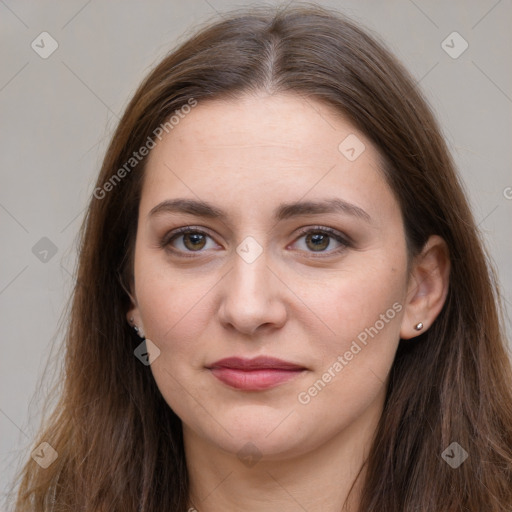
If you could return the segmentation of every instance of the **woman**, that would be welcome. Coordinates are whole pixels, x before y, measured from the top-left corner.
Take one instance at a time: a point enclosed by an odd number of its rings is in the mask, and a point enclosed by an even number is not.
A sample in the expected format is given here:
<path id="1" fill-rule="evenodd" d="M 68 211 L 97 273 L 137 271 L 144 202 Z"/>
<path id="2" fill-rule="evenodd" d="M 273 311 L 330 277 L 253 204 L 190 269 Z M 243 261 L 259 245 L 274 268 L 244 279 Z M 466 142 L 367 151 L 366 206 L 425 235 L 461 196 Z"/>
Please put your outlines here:
<path id="1" fill-rule="evenodd" d="M 237 12 L 201 30 L 161 62 L 144 81 L 127 108 L 108 149 L 82 231 L 79 266 L 67 339 L 63 394 L 22 473 L 16 510 L 159 511 L 290 511 L 512 511 L 512 410 L 510 366 L 500 325 L 499 298 L 477 229 L 439 128 L 411 77 L 383 46 L 348 19 L 316 6 Z"/>

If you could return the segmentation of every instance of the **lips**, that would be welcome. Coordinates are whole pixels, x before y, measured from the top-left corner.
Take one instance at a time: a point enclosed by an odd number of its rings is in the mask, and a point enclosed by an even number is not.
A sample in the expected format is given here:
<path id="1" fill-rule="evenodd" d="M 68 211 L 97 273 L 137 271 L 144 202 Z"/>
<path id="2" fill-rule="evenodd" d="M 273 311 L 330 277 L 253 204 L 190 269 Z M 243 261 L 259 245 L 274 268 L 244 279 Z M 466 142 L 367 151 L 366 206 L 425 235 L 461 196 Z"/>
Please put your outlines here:
<path id="1" fill-rule="evenodd" d="M 305 367 L 289 362 L 274 358 L 264 356 L 260 356 L 252 359 L 248 359 L 237 357 L 232 357 L 219 360 L 208 367 L 212 374 L 219 380 L 225 384 L 233 388 L 248 391 L 259 391 L 271 388 L 288 381 L 303 373 L 306 369 Z"/>

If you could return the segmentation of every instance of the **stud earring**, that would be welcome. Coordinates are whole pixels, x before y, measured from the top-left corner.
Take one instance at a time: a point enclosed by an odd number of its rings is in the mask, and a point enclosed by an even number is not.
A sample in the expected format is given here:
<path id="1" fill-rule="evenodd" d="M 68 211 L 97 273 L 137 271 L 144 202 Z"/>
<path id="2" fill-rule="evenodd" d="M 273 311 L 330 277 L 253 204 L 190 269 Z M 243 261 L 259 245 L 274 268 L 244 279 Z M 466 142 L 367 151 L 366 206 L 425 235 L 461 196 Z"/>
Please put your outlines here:
<path id="1" fill-rule="evenodd" d="M 132 317 L 129 318 L 129 323 L 130 323 L 137 334 L 140 338 L 144 339 L 145 337 L 145 336 L 142 330 L 135 324 L 134 323 L 134 318 Z"/>
<path id="2" fill-rule="evenodd" d="M 145 336 L 143 332 L 138 326 L 134 325 L 133 327 L 138 336 L 142 339 L 145 339 Z"/>
<path id="3" fill-rule="evenodd" d="M 419 322 L 415 327 L 416 330 L 419 331 L 423 329 L 423 323 L 421 322 Z"/>

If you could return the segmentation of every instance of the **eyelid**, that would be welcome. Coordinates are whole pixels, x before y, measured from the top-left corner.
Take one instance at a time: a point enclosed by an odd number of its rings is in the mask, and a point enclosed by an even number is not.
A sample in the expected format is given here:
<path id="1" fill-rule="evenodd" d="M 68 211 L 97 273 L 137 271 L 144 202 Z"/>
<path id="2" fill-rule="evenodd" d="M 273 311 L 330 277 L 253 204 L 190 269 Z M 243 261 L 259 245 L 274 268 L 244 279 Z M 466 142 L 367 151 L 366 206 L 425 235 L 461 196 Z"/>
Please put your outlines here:
<path id="1" fill-rule="evenodd" d="M 339 241 L 348 245 L 353 243 L 352 239 L 349 236 L 342 232 L 330 227 L 319 225 L 314 225 L 312 226 L 307 226 L 299 229 L 298 232 L 299 235 L 309 234 L 311 232 L 323 232 L 333 236 L 333 237 L 338 239 Z"/>
<path id="2" fill-rule="evenodd" d="M 298 229 L 298 235 L 291 244 L 295 243 L 303 236 L 312 233 L 318 233 L 318 232 L 329 235 L 341 244 L 341 247 L 328 251 L 306 251 L 307 257 L 320 258 L 326 258 L 331 257 L 334 255 L 338 255 L 349 247 L 353 247 L 353 241 L 349 236 L 335 229 L 326 226 L 317 225 L 313 226 L 308 226 Z M 297 251 L 301 253 L 305 251 Z"/>
<path id="3" fill-rule="evenodd" d="M 213 236 L 208 232 L 207 228 L 192 225 L 182 226 L 183 227 L 176 228 L 168 232 L 163 236 L 162 240 L 162 244 L 167 243 L 173 238 L 183 233 L 192 232 L 207 235 L 211 237 Z"/>

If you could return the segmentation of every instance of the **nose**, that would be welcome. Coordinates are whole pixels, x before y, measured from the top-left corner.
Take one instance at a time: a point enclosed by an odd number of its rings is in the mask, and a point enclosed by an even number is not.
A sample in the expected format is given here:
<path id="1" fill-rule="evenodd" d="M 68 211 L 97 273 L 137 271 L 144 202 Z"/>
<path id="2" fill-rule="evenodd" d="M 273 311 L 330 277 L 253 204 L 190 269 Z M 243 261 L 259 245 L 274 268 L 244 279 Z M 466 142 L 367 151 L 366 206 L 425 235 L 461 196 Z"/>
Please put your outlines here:
<path id="1" fill-rule="evenodd" d="M 264 251 L 252 264 L 245 261 L 237 255 L 234 255 L 234 267 L 227 276 L 221 289 L 222 297 L 218 313 L 221 324 L 226 328 L 233 329 L 247 335 L 253 335 L 264 331 L 281 328 L 285 323 L 287 318 L 286 304 L 284 295 L 287 289 L 283 283 L 268 266 Z"/>

